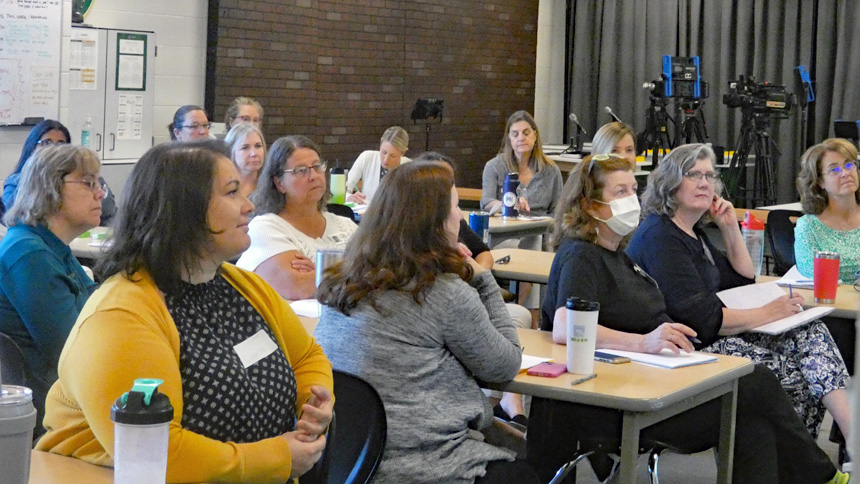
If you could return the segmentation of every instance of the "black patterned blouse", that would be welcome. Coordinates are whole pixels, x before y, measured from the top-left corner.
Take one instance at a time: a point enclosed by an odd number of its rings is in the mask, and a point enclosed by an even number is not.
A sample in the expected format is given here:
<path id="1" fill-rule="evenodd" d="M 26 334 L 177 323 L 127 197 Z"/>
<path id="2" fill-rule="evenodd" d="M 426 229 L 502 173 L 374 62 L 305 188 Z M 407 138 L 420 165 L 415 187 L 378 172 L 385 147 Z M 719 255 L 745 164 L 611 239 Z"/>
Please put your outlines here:
<path id="1" fill-rule="evenodd" d="M 184 407 L 181 423 L 183 428 L 220 441 L 242 443 L 253 442 L 277 436 L 295 429 L 297 389 L 295 375 L 285 355 L 279 347 L 269 354 L 246 368 L 234 347 L 261 331 L 276 343 L 273 332 L 259 313 L 238 291 L 219 275 L 211 281 L 196 285 L 182 283 L 181 295 L 166 296 L 167 308 L 177 327 L 180 340 L 180 370 L 182 382 Z"/>

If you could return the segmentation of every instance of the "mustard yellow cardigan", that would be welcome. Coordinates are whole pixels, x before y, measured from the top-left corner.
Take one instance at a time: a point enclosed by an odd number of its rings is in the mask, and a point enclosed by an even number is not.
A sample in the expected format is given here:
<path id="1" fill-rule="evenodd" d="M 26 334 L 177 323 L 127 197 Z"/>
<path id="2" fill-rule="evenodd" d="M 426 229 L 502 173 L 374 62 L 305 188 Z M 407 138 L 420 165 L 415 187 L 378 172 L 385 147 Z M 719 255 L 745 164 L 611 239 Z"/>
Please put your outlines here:
<path id="1" fill-rule="evenodd" d="M 88 299 L 64 347 L 59 362 L 59 379 L 48 393 L 45 423 L 48 433 L 38 442 L 37 449 L 81 459 L 97 465 L 113 466 L 114 427 L 110 417 L 111 404 L 122 394 L 130 390 L 136 378 L 158 378 L 165 381 L 159 390 L 168 396 L 175 409 L 174 420 L 170 423 L 167 477 L 169 483 L 202 482 L 228 482 L 283 483 L 288 480 L 291 469 L 291 454 L 286 439 L 275 437 L 252 443 L 224 443 L 184 429 L 180 426 L 183 410 L 183 398 L 179 365 L 180 345 L 177 329 L 167 309 L 162 295 L 149 275 L 141 272 L 131 281 L 118 274 L 110 278 Z M 333 389 L 331 365 L 318 344 L 305 330 L 286 302 L 258 276 L 225 263 L 222 267 L 224 277 L 255 307 L 270 326 L 280 347 L 286 355 L 295 373 L 297 384 L 297 408 L 309 398 L 311 384 Z"/>

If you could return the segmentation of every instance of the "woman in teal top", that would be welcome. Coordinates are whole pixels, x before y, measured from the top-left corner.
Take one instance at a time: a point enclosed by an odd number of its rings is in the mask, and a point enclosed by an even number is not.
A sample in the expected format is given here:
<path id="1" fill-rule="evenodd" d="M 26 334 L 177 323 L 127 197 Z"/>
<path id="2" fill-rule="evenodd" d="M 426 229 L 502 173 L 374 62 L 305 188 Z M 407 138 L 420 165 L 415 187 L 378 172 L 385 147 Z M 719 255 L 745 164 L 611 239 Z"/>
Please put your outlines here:
<path id="1" fill-rule="evenodd" d="M 795 230 L 795 255 L 797 267 L 801 274 L 811 278 L 813 274 L 814 251 L 832 251 L 840 254 L 840 282 L 852 284 L 860 265 L 860 181 L 857 168 L 857 151 L 852 142 L 832 137 L 808 149 L 801 158 L 801 171 L 798 177 L 797 186 L 804 215 L 798 220 Z"/>

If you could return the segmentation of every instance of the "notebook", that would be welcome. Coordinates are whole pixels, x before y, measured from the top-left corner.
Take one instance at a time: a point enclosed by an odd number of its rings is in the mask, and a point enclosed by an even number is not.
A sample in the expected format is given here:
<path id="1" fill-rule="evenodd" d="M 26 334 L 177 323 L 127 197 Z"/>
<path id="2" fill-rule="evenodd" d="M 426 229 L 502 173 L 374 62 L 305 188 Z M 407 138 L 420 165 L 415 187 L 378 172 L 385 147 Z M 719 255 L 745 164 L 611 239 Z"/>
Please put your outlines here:
<path id="1" fill-rule="evenodd" d="M 716 362 L 718 358 L 714 355 L 700 352 L 687 353 L 682 351 L 677 356 L 671 351 L 665 348 L 660 354 L 652 354 L 610 349 L 598 349 L 600 351 L 629 358 L 633 361 L 659 367 L 672 369 Z"/>

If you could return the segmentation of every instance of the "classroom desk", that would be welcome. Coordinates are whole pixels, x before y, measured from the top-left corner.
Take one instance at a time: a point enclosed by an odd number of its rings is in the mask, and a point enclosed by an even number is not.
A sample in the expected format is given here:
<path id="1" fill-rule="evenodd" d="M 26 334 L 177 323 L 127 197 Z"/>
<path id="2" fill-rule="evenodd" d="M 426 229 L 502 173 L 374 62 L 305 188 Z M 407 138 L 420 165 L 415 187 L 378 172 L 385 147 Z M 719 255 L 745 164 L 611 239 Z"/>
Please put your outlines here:
<path id="1" fill-rule="evenodd" d="M 618 410 L 623 416 L 621 443 L 621 464 L 618 484 L 634 484 L 640 430 L 716 398 L 720 398 L 722 406 L 721 416 L 722 422 L 718 455 L 723 456 L 718 465 L 718 483 L 730 483 L 735 424 L 737 380 L 753 371 L 753 363 L 748 359 L 729 356 L 717 355 L 718 362 L 671 370 L 635 363 L 617 365 L 595 362 L 596 378 L 575 386 L 569 384 L 575 375 L 565 374 L 556 378 L 545 378 L 520 374 L 510 383 L 490 386 L 497 389 L 551 399 Z M 553 344 L 550 332 L 523 329 L 518 329 L 520 343 L 529 355 L 552 357 L 558 362 L 566 361 L 566 346 Z M 530 431 L 529 439 L 541 438 Z"/>
<path id="2" fill-rule="evenodd" d="M 504 218 L 497 214 L 490 218 L 489 229 L 489 240 L 488 244 L 491 248 L 505 240 L 512 239 L 517 239 L 531 235 L 542 235 L 546 233 L 553 223 L 551 218 L 544 218 L 537 220 L 520 220 L 513 218 Z M 464 219 L 468 221 L 468 214 L 471 212 L 462 211 Z"/>
<path id="3" fill-rule="evenodd" d="M 833 304 L 816 304 L 814 300 L 813 290 L 809 289 L 793 288 L 793 292 L 800 294 L 805 298 L 805 307 L 814 307 L 818 306 L 835 308 L 834 311 L 827 315 L 829 317 L 856 320 L 858 315 L 858 309 L 860 309 L 860 292 L 856 291 L 851 284 L 839 284 L 835 301 Z M 776 281 L 780 279 L 779 277 L 769 276 L 760 276 L 756 279 L 758 283 Z"/>
<path id="4" fill-rule="evenodd" d="M 93 260 L 99 257 L 102 250 L 102 246 L 92 246 L 91 243 L 100 241 L 102 242 L 107 239 L 96 240 L 91 237 L 77 237 L 69 244 L 73 254 L 76 258 Z M 90 234 L 104 234 L 108 232 L 109 228 L 100 226 L 89 230 Z"/>
<path id="5" fill-rule="evenodd" d="M 34 450 L 31 454 L 30 476 L 29 484 L 113 484 L 113 469 L 94 465 L 78 459 Z"/>
<path id="6" fill-rule="evenodd" d="M 491 272 L 497 278 L 519 282 L 528 282 L 542 284 L 547 284 L 549 274 L 555 253 L 513 248 L 491 250 L 494 261 L 510 255 L 510 261 L 506 264 L 495 263 Z"/>
<path id="7" fill-rule="evenodd" d="M 761 210 L 769 211 L 774 210 L 785 210 L 802 211 L 802 208 L 800 202 L 796 202 L 792 203 L 766 206 L 756 207 L 756 209 Z"/>

